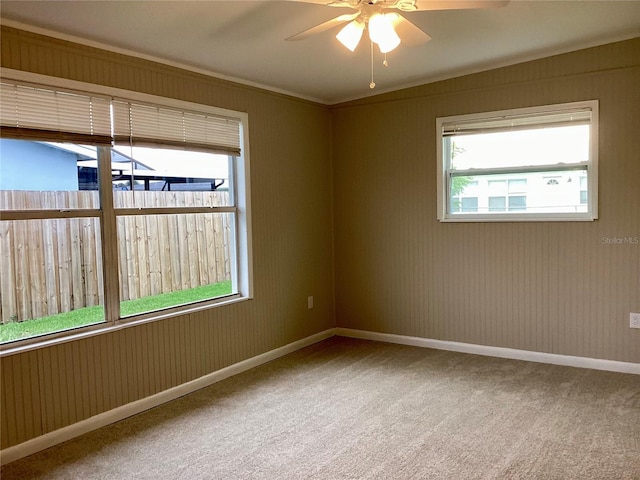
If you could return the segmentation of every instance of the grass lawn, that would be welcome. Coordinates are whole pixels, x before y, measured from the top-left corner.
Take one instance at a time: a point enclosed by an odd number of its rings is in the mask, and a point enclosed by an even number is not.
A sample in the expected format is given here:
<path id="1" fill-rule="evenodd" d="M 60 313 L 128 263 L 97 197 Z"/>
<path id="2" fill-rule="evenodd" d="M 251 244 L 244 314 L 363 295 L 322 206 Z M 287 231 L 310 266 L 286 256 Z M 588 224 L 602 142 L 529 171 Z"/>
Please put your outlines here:
<path id="1" fill-rule="evenodd" d="M 104 310 L 102 305 L 78 309 L 73 311 L 21 322 L 16 322 L 0 325 L 0 343 L 6 342 L 98 323 L 104 322 Z M 137 314 L 209 299 L 231 294 L 231 281 L 224 281 L 219 283 L 168 293 L 121 302 L 121 318 Z"/>

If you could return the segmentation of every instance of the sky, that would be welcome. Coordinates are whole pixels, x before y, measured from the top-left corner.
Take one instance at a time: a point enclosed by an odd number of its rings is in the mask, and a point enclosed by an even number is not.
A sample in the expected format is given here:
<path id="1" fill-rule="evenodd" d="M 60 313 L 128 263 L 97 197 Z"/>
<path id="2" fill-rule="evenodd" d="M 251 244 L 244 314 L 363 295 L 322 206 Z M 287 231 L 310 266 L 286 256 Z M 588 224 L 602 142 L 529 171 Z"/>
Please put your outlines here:
<path id="1" fill-rule="evenodd" d="M 455 156 L 454 165 L 456 169 L 485 168 L 505 167 L 519 165 L 552 165 L 563 163 L 588 162 L 589 154 L 589 125 L 584 125 L 572 126 L 468 135 L 453 136 L 456 147 L 463 150 Z"/>
<path id="2" fill-rule="evenodd" d="M 125 155 L 136 159 L 154 170 L 170 176 L 182 176 L 198 178 L 207 178 L 228 179 L 228 157 L 224 155 L 201 152 L 190 152 L 174 149 L 166 149 L 139 147 L 116 146 L 115 150 Z"/>

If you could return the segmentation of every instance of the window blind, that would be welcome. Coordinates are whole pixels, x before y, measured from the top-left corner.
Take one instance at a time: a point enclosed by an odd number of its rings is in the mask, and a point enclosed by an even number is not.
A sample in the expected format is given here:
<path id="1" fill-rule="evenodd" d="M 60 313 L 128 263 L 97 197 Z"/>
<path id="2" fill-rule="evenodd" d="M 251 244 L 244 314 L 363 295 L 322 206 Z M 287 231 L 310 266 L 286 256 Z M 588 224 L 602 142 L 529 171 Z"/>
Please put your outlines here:
<path id="1" fill-rule="evenodd" d="M 110 99 L 105 97 L 49 89 L 41 87 L 13 83 L 3 80 L 0 84 L 0 122 L 3 137 L 57 141 L 70 141 L 78 143 L 99 144 L 111 144 L 111 136 Z"/>
<path id="2" fill-rule="evenodd" d="M 193 149 L 201 149 L 229 155 L 240 156 L 240 121 L 231 118 L 150 105 L 114 100 L 113 105 L 113 117 L 114 139 L 115 143 L 122 143 L 140 146 L 150 146 L 159 145 L 176 148 Z"/>
<path id="3" fill-rule="evenodd" d="M 578 125 L 586 125 L 590 123 L 592 114 L 591 109 L 575 109 L 577 110 L 552 112 L 538 115 L 517 115 L 466 121 L 456 121 L 443 124 L 443 136 L 462 135 L 511 131 L 527 129 L 556 127 Z"/>

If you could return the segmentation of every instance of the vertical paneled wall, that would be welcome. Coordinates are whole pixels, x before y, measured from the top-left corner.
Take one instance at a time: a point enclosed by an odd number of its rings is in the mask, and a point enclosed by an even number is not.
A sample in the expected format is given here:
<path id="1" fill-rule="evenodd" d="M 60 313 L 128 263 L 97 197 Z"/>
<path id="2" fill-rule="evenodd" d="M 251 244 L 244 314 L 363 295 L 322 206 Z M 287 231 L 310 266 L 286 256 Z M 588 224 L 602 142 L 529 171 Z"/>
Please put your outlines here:
<path id="1" fill-rule="evenodd" d="M 99 84 L 246 112 L 249 116 L 253 247 L 254 300 L 134 327 L 103 335 L 1 358 L 1 448 L 5 448 L 199 377 L 224 367 L 334 326 L 330 143 L 330 111 L 323 106 L 142 60 L 2 27 L 2 67 Z M 314 309 L 307 310 L 308 295 L 314 295 Z"/>
<path id="2" fill-rule="evenodd" d="M 387 94 L 334 107 L 333 115 L 336 293 L 336 320 L 341 327 L 528 350 L 640 363 L 640 330 L 629 329 L 629 312 L 640 312 L 640 244 L 611 244 L 605 239 L 640 236 L 640 38 Z M 436 117 L 584 100 L 600 101 L 599 170 L 599 220 L 592 222 L 483 223 L 439 223 L 436 219 Z M 351 135 L 355 124 L 367 135 Z"/>

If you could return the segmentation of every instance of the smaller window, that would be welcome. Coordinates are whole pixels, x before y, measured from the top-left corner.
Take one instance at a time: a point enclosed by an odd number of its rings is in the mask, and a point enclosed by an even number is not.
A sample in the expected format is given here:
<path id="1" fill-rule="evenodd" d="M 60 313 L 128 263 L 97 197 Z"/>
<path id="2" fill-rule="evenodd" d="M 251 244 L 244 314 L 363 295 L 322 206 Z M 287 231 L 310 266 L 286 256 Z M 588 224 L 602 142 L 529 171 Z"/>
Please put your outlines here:
<path id="1" fill-rule="evenodd" d="M 585 205 L 587 204 L 588 194 L 587 195 L 588 189 L 587 176 L 582 176 L 579 181 L 580 189 L 580 204 Z"/>
<path id="2" fill-rule="evenodd" d="M 509 192 L 509 194 L 520 193 L 526 192 L 527 180 L 525 179 L 511 179 L 508 184 Z"/>
<path id="3" fill-rule="evenodd" d="M 502 212 L 506 211 L 506 198 L 504 197 L 489 197 L 489 211 L 492 212 Z"/>
<path id="4" fill-rule="evenodd" d="M 509 211 L 517 211 L 526 212 L 526 196 L 509 196 Z"/>
<path id="5" fill-rule="evenodd" d="M 461 202 L 462 212 L 477 212 L 478 208 L 478 198 L 476 197 L 462 197 Z"/>
<path id="6" fill-rule="evenodd" d="M 597 136 L 598 101 L 586 101 L 573 103 L 441 118 L 437 118 L 438 150 L 438 220 L 443 221 L 502 221 L 593 220 L 597 218 Z"/>

